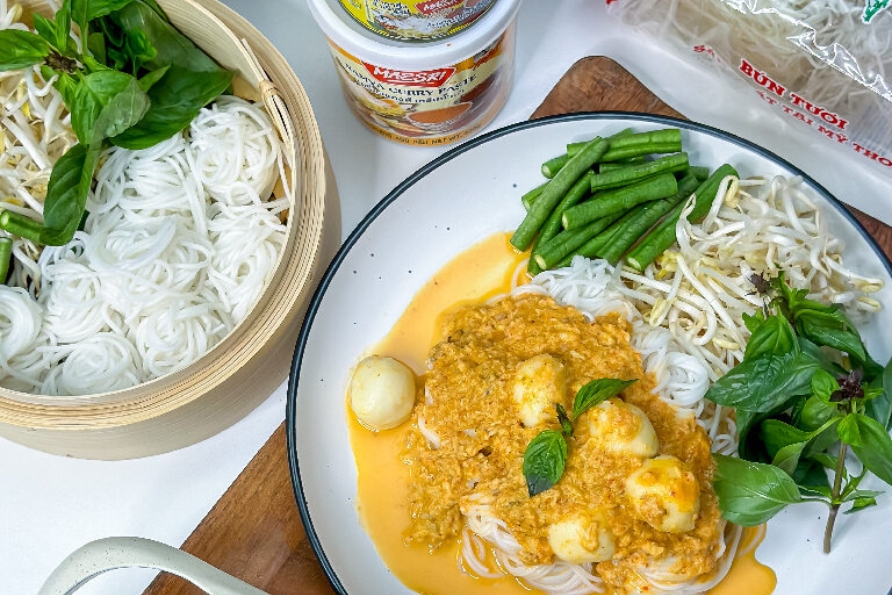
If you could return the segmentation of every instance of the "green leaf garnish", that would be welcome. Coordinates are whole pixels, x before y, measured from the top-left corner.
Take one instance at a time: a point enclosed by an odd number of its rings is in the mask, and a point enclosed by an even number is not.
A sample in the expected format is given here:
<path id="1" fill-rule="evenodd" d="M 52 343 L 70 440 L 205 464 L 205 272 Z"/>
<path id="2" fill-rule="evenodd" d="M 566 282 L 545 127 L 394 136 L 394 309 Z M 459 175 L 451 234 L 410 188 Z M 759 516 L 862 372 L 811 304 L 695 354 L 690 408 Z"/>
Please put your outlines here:
<path id="1" fill-rule="evenodd" d="M 718 454 L 714 455 L 717 465 L 714 487 L 719 500 L 719 506 L 725 518 L 741 526 L 753 526 L 761 524 L 773 517 L 788 504 L 803 501 L 799 489 L 793 479 L 786 473 L 775 466 L 747 461 L 733 457 Z"/>
<path id="2" fill-rule="evenodd" d="M 529 495 L 534 496 L 554 486 L 563 474 L 567 456 L 567 445 L 563 433 L 555 430 L 546 430 L 541 432 L 530 442 L 525 451 L 523 461 L 523 473 L 527 484 Z"/>
<path id="3" fill-rule="evenodd" d="M 586 411 L 606 400 L 618 394 L 627 387 L 637 381 L 637 379 L 627 380 L 612 379 L 606 378 L 591 381 L 582 387 L 577 393 L 574 402 L 572 419 L 575 420 Z"/>

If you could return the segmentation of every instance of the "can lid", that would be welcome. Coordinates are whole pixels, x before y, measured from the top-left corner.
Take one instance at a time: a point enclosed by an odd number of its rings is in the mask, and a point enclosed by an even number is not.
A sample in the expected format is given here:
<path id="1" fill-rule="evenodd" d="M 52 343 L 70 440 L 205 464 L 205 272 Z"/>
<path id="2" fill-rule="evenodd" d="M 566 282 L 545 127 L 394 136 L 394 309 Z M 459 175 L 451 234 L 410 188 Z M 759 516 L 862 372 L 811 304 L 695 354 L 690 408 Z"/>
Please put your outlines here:
<path id="1" fill-rule="evenodd" d="M 329 40 L 358 59 L 381 66 L 416 71 L 452 65 L 472 56 L 492 43 L 504 32 L 515 17 L 522 0 L 498 0 L 481 16 L 468 26 L 450 36 L 426 42 L 408 42 L 391 39 L 368 30 L 351 18 L 337 0 L 307 0 L 311 12 L 314 18 Z"/>

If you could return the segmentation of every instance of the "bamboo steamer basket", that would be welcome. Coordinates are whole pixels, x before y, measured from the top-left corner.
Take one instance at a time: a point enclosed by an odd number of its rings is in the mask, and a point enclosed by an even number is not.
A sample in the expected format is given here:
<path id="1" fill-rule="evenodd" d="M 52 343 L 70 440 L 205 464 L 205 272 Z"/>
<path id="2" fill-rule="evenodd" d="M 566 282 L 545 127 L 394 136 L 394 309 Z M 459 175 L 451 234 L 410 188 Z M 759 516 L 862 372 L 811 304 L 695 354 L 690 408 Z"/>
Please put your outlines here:
<path id="1" fill-rule="evenodd" d="M 234 91 L 245 99 L 263 100 L 283 141 L 290 171 L 291 207 L 285 246 L 268 285 L 247 317 L 207 354 L 181 370 L 125 390 L 79 397 L 52 397 L 27 394 L 0 388 L 0 437 L 49 453 L 81 458 L 111 460 L 137 458 L 171 451 L 199 442 L 227 428 L 258 406 L 286 379 L 300 325 L 314 286 L 340 242 L 340 216 L 336 186 L 310 103 L 295 73 L 270 42 L 242 17 L 216 0 L 157 0 L 176 27 L 224 67 L 237 72 Z M 51 14 L 43 0 L 23 0 L 24 13 Z"/>

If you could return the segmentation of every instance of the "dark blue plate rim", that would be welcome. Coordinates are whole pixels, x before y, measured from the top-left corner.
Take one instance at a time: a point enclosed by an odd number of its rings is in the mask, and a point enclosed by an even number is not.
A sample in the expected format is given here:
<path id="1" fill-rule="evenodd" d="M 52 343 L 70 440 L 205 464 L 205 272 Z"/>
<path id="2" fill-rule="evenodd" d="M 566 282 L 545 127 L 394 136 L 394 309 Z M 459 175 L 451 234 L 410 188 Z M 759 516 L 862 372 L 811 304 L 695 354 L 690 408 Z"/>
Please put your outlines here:
<path id="1" fill-rule="evenodd" d="M 738 145 L 784 167 L 811 185 L 831 203 L 861 234 L 892 276 L 892 263 L 864 227 L 839 200 L 799 168 L 768 150 L 735 135 L 707 125 L 667 116 L 618 111 L 603 111 L 556 115 L 517 123 L 494 130 L 465 142 L 444 153 L 420 168 L 398 185 L 372 208 L 345 240 L 329 264 L 311 299 L 297 340 L 287 389 L 286 422 L 287 455 L 293 490 L 307 537 L 333 589 L 340 595 L 348 595 L 323 548 L 309 513 L 301 479 L 295 431 L 297 393 L 302 360 L 315 317 L 328 288 L 350 250 L 380 214 L 409 188 L 434 170 L 454 158 L 494 139 L 540 126 L 571 121 L 625 119 L 700 132 Z"/>

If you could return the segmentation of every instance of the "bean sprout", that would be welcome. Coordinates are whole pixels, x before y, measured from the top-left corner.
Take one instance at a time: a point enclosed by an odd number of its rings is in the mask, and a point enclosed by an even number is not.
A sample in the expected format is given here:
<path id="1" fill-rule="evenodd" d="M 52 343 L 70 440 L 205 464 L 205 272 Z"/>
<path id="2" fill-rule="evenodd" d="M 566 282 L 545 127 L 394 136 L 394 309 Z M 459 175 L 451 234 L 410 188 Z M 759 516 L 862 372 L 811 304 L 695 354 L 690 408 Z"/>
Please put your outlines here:
<path id="1" fill-rule="evenodd" d="M 869 295 L 882 289 L 882 281 L 856 274 L 842 264 L 842 243 L 828 232 L 820 211 L 802 186 L 801 180 L 784 178 L 738 180 L 729 176 L 723 182 L 708 214 L 699 225 L 692 225 L 684 216 L 680 218 L 676 230 L 679 249 L 668 251 L 641 273 L 625 267 L 618 273 L 626 283 L 620 291 L 640 309 L 650 326 L 667 326 L 677 340 L 685 344 L 701 362 L 709 362 L 711 380 L 715 380 L 741 360 L 749 333 L 743 323 L 743 314 L 755 312 L 763 304 L 750 280 L 752 274 L 776 276 L 783 269 L 794 286 L 809 289 L 811 299 L 839 304 L 854 320 L 880 309 L 880 303 Z"/>
<path id="2" fill-rule="evenodd" d="M 29 69 L 0 72 L 0 179 L 0 211 L 9 210 L 39 221 L 43 221 L 43 205 L 53 164 L 72 146 L 78 141 L 70 125 L 70 117 L 60 94 L 53 86 L 54 78 L 45 81 L 37 65 Z M 33 243 L 0 230 L 0 237 L 12 237 L 14 266 L 12 270 L 11 285 L 28 286 L 38 273 L 36 262 L 40 248 Z M 7 0 L 0 0 L 0 30 L 10 29 L 29 30 L 21 21 L 22 7 L 18 4 L 9 5 Z"/>

